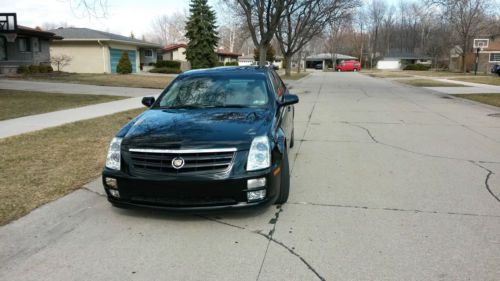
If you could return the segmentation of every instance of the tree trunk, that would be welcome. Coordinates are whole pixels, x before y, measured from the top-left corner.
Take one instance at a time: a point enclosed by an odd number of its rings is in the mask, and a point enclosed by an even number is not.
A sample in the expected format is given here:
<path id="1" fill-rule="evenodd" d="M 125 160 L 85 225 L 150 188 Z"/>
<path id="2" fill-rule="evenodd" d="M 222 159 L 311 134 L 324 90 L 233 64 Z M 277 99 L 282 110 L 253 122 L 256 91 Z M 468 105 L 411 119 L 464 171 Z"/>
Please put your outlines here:
<path id="1" fill-rule="evenodd" d="M 264 44 L 261 44 L 259 47 L 259 66 L 263 67 L 266 66 L 267 48 L 268 47 Z"/>
<path id="2" fill-rule="evenodd" d="M 301 64 L 302 52 L 299 52 L 298 55 L 298 62 L 297 69 L 297 73 L 300 73 L 301 71 Z"/>
<path id="3" fill-rule="evenodd" d="M 285 76 L 291 76 L 291 63 L 292 65 L 291 59 L 292 61 L 292 56 L 290 55 L 284 55 L 286 64 L 285 69 Z"/>

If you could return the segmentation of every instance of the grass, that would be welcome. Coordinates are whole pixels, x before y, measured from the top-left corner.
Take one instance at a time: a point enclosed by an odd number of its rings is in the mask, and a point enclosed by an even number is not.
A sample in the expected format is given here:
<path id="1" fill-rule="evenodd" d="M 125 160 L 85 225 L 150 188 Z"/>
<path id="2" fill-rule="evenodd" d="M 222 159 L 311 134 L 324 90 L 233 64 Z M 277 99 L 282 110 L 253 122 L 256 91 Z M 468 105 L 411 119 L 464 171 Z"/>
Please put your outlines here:
<path id="1" fill-rule="evenodd" d="M 0 139 L 0 198 L 0 225 L 3 225 L 28 213 L 41 205 L 54 200 L 78 188 L 99 176 L 104 164 L 108 145 L 111 139 L 118 129 L 140 113 L 144 109 L 137 109 L 112 115 L 68 124 L 22 135 Z"/>
<path id="2" fill-rule="evenodd" d="M 303 72 L 299 73 L 290 73 L 292 74 L 288 76 L 284 74 L 281 75 L 281 76 L 283 80 L 298 80 L 307 76 L 310 74 L 306 72 Z"/>
<path id="3" fill-rule="evenodd" d="M 492 85 L 499 86 L 500 86 L 500 77 L 498 76 L 479 76 L 475 77 L 471 77 L 455 78 L 451 79 L 452 80 L 467 82 Z"/>
<path id="4" fill-rule="evenodd" d="M 500 107 L 500 94 L 455 94 L 457 95 L 452 95 L 454 96 L 482 103 L 498 107 Z"/>
<path id="5" fill-rule="evenodd" d="M 65 109 L 106 102 L 122 99 L 126 97 L 99 95 L 69 94 L 36 92 L 28 91 L 6 90 L 0 89 L 0 108 L 3 108 L 0 112 L 0 120 L 4 120 L 14 118 Z"/>
<path id="6" fill-rule="evenodd" d="M 373 73 L 368 73 L 369 76 L 377 78 L 408 78 L 413 76 L 409 75 L 408 75 L 401 72 L 371 72 Z"/>
<path id="7" fill-rule="evenodd" d="M 55 73 L 43 74 L 38 74 L 23 76 L 19 79 L 24 79 L 42 81 L 73 83 L 86 84 L 104 86 L 136 87 L 143 88 L 164 89 L 174 78 L 170 76 L 165 76 L 153 75 L 149 76 L 143 75 L 136 75 L 130 74 L 126 75 L 114 74 L 88 74 L 66 73 L 61 73 L 53 72 Z"/>
<path id="8" fill-rule="evenodd" d="M 465 85 L 448 82 L 436 81 L 437 80 L 427 79 L 405 79 L 403 80 L 397 80 L 398 82 L 409 85 L 417 87 L 466 87 Z"/>

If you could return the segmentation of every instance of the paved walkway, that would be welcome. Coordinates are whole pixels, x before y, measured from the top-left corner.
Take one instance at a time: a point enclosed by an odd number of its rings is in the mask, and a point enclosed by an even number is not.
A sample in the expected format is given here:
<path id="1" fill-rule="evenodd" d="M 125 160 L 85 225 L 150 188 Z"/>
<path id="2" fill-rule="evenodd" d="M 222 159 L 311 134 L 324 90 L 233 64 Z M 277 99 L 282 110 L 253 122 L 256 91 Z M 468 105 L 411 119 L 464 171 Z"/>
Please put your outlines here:
<path id="1" fill-rule="evenodd" d="M 448 83 L 453 83 L 466 86 L 467 87 L 425 87 L 427 88 L 441 93 L 452 94 L 487 94 L 500 93 L 500 86 L 468 82 L 454 80 L 443 78 L 437 78 L 422 76 L 415 76 L 423 79 L 431 79 L 437 81 Z"/>
<path id="2" fill-rule="evenodd" d="M 142 98 L 131 98 L 122 100 L 110 102 L 63 110 L 41 114 L 0 121 L 0 138 L 8 137 L 30 132 L 57 126 L 73 122 L 99 117 L 137 108 L 144 107 L 141 103 Z"/>
<path id="3" fill-rule="evenodd" d="M 295 147 L 290 151 L 291 183 L 290 198 L 287 204 L 243 212 L 220 212 L 200 216 L 134 209 L 126 210 L 113 208 L 103 195 L 99 180 L 42 207 L 22 218 L 0 228 L 0 280 L 244 280 L 499 280 L 500 271 L 500 118 L 491 116 L 499 109 L 456 98 L 443 98 L 428 90 L 399 84 L 354 73 L 325 73 L 317 72 L 295 83 L 292 91 L 301 97 L 295 113 Z"/>
<path id="4" fill-rule="evenodd" d="M 161 90 L 157 89 L 136 88 L 122 87 L 97 86 L 93 85 L 77 84 L 49 82 L 29 81 L 13 80 L 0 79 L 0 89 L 26 90 L 44 92 L 56 92 L 70 94 L 91 94 L 100 95 L 129 96 L 134 98 L 69 109 L 35 115 L 0 121 L 0 138 L 8 137 L 74 122 L 98 117 L 113 114 L 119 112 L 142 107 L 141 100 L 143 96 L 158 96 Z"/>
<path id="5" fill-rule="evenodd" d="M 163 90 L 159 89 L 139 88 L 123 87 L 99 86 L 93 85 L 79 84 L 52 82 L 31 81 L 21 80 L 16 80 L 0 79 L 0 89 L 23 90 L 31 91 L 50 92 L 72 94 L 91 94 L 104 95 L 123 96 L 138 97 L 156 95 L 158 94 Z"/>

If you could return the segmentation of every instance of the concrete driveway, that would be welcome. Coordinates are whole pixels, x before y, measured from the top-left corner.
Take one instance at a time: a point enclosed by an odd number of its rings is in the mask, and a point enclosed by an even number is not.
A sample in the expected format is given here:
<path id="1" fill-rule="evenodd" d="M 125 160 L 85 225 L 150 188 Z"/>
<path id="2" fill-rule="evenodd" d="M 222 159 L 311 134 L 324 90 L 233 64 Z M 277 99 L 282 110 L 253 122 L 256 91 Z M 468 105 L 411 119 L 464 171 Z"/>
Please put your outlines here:
<path id="1" fill-rule="evenodd" d="M 0 280 L 498 280 L 500 273 L 500 119 L 488 115 L 500 112 L 495 108 L 436 94 L 424 89 L 410 87 L 353 73 L 315 73 L 293 84 L 292 91 L 300 95 L 301 102 L 297 107 L 295 134 L 298 139 L 292 153 L 292 187 L 289 203 L 250 212 L 180 215 L 152 211 L 115 209 L 107 203 L 100 187 L 95 183 L 34 211 L 25 217 L 0 228 Z"/>

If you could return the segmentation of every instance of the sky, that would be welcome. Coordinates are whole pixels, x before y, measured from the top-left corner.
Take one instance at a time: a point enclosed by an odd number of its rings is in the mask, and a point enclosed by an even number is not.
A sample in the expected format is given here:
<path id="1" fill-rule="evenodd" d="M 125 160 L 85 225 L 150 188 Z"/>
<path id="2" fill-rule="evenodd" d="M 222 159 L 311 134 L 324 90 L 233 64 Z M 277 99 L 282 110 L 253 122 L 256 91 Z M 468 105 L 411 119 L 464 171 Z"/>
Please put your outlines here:
<path id="1" fill-rule="evenodd" d="M 144 34 L 150 32 L 152 19 L 163 14 L 169 14 L 179 11 L 189 10 L 189 0 L 107 0 L 107 12 L 108 14 L 106 18 L 90 18 L 82 13 L 82 10 L 75 7 L 80 0 L 0 0 L 1 12 L 17 12 L 18 24 L 30 27 L 42 26 L 44 22 L 52 22 L 56 23 L 65 22 L 69 25 L 77 27 L 83 27 L 115 33 L 128 36 L 132 31 L 138 39 Z M 215 4 L 217 0 L 211 0 L 209 4 Z"/>

